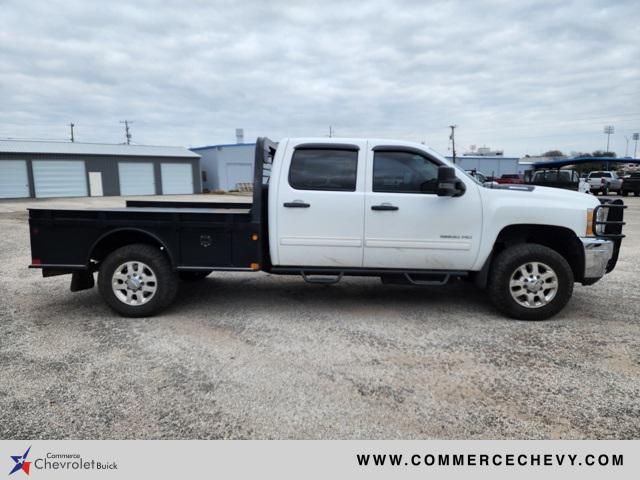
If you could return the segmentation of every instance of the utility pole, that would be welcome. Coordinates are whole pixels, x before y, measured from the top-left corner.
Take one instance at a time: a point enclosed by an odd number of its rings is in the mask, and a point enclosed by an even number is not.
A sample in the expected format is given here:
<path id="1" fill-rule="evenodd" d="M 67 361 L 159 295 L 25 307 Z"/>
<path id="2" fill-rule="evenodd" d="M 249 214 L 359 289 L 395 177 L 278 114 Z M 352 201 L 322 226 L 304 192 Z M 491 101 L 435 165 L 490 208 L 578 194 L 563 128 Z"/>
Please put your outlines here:
<path id="1" fill-rule="evenodd" d="M 130 132 L 129 125 L 133 123 L 134 122 L 130 122 L 127 120 L 126 120 L 118 122 L 125 125 L 125 131 L 126 143 L 129 144 L 130 144 L 132 136 Z"/>
<path id="2" fill-rule="evenodd" d="M 451 130 L 450 139 L 452 142 L 452 146 L 453 162 L 454 164 L 456 163 L 456 159 L 455 140 L 455 128 L 457 128 L 457 125 L 450 125 L 449 127 Z"/>
<path id="3" fill-rule="evenodd" d="M 329 127 L 329 137 L 331 138 L 333 136 L 333 132 L 331 124 Z"/>
<path id="4" fill-rule="evenodd" d="M 640 138 L 640 133 L 633 133 L 632 137 L 635 142 L 634 153 L 634 159 L 637 158 L 637 149 L 638 141 Z"/>
<path id="5" fill-rule="evenodd" d="M 73 144 L 74 140 L 75 142 L 74 137 L 74 123 L 71 123 L 69 124 L 70 128 L 70 140 Z"/>
<path id="6" fill-rule="evenodd" d="M 607 143 L 606 150 L 607 154 L 609 152 L 610 140 L 610 135 L 614 133 L 615 133 L 615 129 L 613 125 L 608 125 L 604 127 L 603 132 L 603 133 L 607 135 Z"/>

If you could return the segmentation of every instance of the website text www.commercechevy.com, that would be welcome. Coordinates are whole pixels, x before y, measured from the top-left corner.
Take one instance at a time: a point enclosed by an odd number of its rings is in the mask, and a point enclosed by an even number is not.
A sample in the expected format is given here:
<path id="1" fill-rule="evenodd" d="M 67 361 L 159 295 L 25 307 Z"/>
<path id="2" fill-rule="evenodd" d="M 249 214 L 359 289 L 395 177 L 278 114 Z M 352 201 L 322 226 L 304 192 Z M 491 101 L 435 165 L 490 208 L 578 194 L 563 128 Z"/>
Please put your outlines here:
<path id="1" fill-rule="evenodd" d="M 462 466 L 511 467 L 515 466 L 526 467 L 538 467 L 543 466 L 552 467 L 571 466 L 575 467 L 584 466 L 623 466 L 623 454 L 598 453 L 588 454 L 541 454 L 523 453 L 463 454 L 456 454 L 448 453 L 444 454 L 430 453 L 414 454 L 408 455 L 404 454 L 376 453 L 378 454 L 361 453 L 356 455 L 357 465 L 364 467 L 403 466 L 450 467 Z"/>

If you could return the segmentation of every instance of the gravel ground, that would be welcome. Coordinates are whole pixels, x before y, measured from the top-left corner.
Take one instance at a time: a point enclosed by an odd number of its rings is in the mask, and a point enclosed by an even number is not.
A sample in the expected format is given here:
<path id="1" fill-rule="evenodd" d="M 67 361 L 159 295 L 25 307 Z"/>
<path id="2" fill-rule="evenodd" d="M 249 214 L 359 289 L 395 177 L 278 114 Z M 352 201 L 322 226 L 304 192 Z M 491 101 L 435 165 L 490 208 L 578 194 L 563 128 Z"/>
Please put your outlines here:
<path id="1" fill-rule="evenodd" d="M 422 438 L 640 438 L 640 294 L 636 286 L 640 260 L 640 198 L 627 198 L 627 235 L 616 270 L 591 288 L 577 285 L 571 303 L 554 319 L 539 323 L 516 322 L 497 315 L 480 291 L 462 283 L 437 288 L 387 287 L 375 279 L 349 278 L 334 286 L 307 285 L 298 278 L 250 274 L 215 274 L 199 284 L 182 285 L 178 300 L 165 314 L 149 319 L 123 319 L 109 312 L 95 289 L 71 294 L 68 277 L 41 278 L 40 272 L 25 268 L 30 260 L 26 206 L 122 205 L 120 198 L 37 201 L 8 201 L 0 203 L 0 266 L 0 438 L 148 439 L 171 438 L 321 438 L 325 439 Z"/>

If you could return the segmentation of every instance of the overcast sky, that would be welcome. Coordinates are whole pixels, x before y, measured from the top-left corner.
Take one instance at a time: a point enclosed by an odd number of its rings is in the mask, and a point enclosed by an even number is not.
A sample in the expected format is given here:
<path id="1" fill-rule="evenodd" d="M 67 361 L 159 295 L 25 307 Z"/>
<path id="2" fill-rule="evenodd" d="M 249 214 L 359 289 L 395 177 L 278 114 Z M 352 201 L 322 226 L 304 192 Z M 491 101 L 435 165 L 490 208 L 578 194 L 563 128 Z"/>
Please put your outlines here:
<path id="1" fill-rule="evenodd" d="M 447 154 L 449 124 L 458 124 L 456 136 L 459 154 L 473 144 L 505 149 L 505 155 L 538 154 L 549 149 L 590 151 L 606 147 L 603 125 L 613 123 L 612 150 L 625 155 L 625 136 L 640 130 L 640 9 L 637 1 L 470 1 L 466 2 L 380 1 L 182 1 L 138 0 L 134 2 L 71 0 L 0 0 L 0 137 L 67 139 L 69 122 L 74 121 L 77 141 L 123 142 L 124 136 L 119 120 L 131 119 L 134 143 L 190 146 L 234 142 L 234 128 L 244 127 L 247 142 L 265 134 L 276 140 L 285 136 L 324 136 L 332 125 L 337 136 L 375 136 L 422 141 Z"/>

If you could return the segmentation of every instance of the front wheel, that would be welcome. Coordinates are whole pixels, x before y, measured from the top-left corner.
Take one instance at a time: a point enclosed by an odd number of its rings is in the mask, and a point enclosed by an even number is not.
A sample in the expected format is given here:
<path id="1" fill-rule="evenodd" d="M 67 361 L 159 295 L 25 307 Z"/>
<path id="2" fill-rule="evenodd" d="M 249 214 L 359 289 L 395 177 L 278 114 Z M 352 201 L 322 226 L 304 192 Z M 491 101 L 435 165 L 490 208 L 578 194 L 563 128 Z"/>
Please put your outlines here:
<path id="1" fill-rule="evenodd" d="M 543 320 L 551 317 L 563 309 L 571 297 L 574 283 L 573 273 L 567 261 L 554 250 L 539 244 L 520 244 L 508 248 L 499 253 L 493 261 L 490 275 L 488 292 L 493 303 L 501 312 L 515 319 L 530 320 Z"/>
<path id="2" fill-rule="evenodd" d="M 155 247 L 147 244 L 132 244 L 120 248 L 111 253 L 102 263 L 99 271 L 98 284 L 100 293 L 107 304 L 111 309 L 126 317 L 141 317 L 152 316 L 167 307 L 175 298 L 178 288 L 178 278 L 165 254 Z"/>

